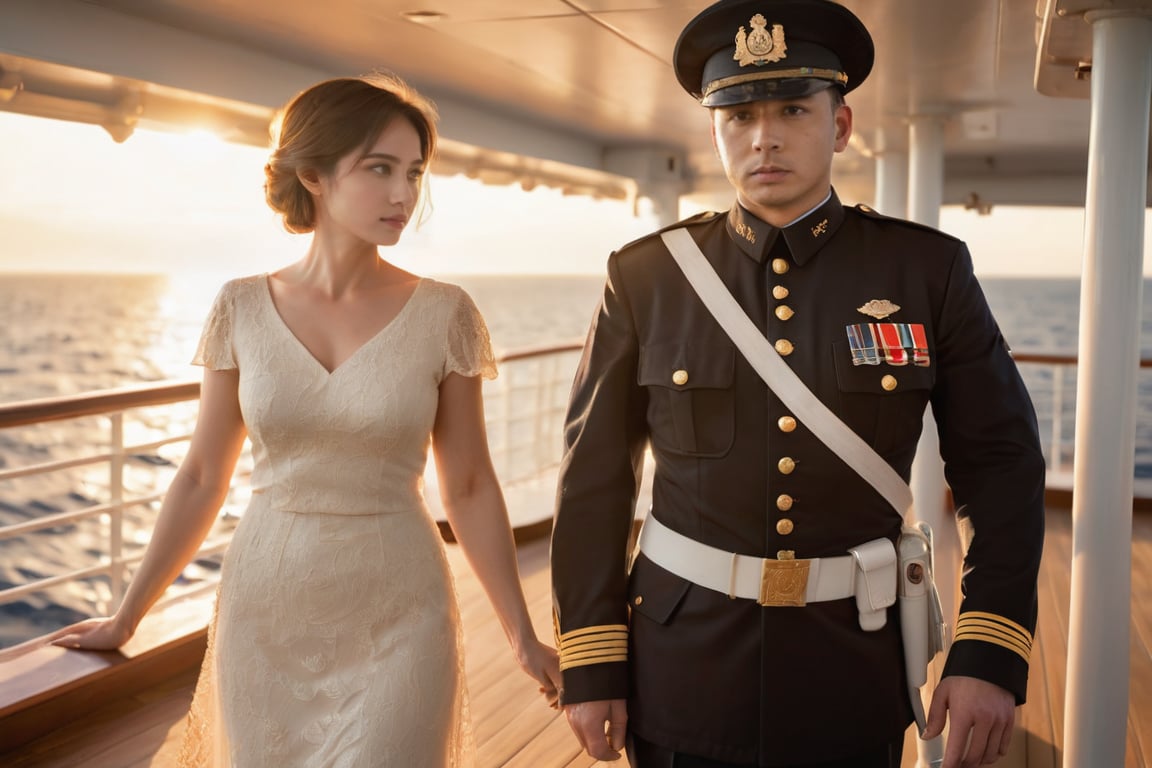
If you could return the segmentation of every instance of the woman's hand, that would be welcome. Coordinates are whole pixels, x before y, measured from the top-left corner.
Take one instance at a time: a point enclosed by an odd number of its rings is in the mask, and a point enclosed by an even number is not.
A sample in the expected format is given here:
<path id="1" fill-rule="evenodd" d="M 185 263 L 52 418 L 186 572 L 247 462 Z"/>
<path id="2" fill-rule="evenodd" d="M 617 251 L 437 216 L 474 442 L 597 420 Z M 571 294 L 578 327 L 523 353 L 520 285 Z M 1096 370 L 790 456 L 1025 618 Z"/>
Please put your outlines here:
<path id="1" fill-rule="evenodd" d="M 559 668 L 558 655 L 555 649 L 534 639 L 517 652 L 517 660 L 523 670 L 540 684 L 539 690 L 545 697 L 550 707 L 554 709 L 560 708 L 558 702 L 561 677 Z"/>
<path id="2" fill-rule="evenodd" d="M 127 642 L 135 631 L 131 628 L 126 626 L 114 615 L 110 618 L 99 618 L 89 619 L 59 630 L 54 634 L 50 644 L 73 649 L 98 650 L 115 650 Z"/>

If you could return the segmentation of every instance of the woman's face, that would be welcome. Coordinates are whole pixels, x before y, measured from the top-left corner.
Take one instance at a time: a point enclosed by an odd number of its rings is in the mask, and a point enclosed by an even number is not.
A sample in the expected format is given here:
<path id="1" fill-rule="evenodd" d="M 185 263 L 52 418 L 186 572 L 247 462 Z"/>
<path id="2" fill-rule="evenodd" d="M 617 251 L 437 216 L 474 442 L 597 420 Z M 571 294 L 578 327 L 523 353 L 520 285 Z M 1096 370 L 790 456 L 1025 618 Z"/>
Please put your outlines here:
<path id="1" fill-rule="evenodd" d="M 365 154 L 357 150 L 340 159 L 330 174 L 322 175 L 319 180 L 319 193 L 315 194 L 318 214 L 317 230 L 336 228 L 366 242 L 378 245 L 392 245 L 396 243 L 409 220 L 418 200 L 426 165 L 419 135 L 408 119 L 396 118 L 385 128 Z"/>

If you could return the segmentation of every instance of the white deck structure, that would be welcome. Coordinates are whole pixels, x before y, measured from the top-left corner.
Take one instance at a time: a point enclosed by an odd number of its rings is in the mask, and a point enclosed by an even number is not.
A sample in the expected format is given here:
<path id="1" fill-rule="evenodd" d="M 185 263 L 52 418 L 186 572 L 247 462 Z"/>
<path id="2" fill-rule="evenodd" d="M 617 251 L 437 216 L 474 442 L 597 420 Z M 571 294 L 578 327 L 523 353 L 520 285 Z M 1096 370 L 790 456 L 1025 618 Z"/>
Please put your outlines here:
<path id="1" fill-rule="evenodd" d="M 314 80 L 384 67 L 398 70 L 438 101 L 446 140 L 439 170 L 498 183 L 548 184 L 577 193 L 648 201 L 664 221 L 677 219 L 682 201 L 725 207 L 730 195 L 712 155 L 704 114 L 675 84 L 669 61 L 676 34 L 706 3 L 671 0 L 357 0 L 89 0 L 3 0 L 0 4 L 0 109 L 101 125 L 117 141 L 129 140 L 136 125 L 207 126 L 232 139 L 264 144 L 272 108 Z M 872 76 L 850 99 L 857 118 L 852 150 L 837 159 L 834 181 L 845 200 L 874 200 L 880 211 L 932 223 L 942 203 L 1071 205 L 1086 207 L 1076 445 L 1072 605 L 1065 766 L 1120 766 L 1128 695 L 1126 609 L 1129 590 L 1134 425 L 1145 210 L 1149 199 L 1149 110 L 1152 103 L 1152 0 L 844 0 L 874 32 L 879 56 Z M 930 434 L 914 480 L 925 518 L 941 514 L 922 501 L 943 497 Z"/>

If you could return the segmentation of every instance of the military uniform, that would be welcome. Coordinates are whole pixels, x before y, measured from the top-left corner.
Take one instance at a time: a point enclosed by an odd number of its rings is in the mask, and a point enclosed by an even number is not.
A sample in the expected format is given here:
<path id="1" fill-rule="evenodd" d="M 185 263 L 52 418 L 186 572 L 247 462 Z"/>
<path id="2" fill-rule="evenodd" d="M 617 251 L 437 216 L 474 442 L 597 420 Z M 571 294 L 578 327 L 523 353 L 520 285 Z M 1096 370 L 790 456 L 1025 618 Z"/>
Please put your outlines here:
<path id="1" fill-rule="evenodd" d="M 628 572 L 628 545 L 642 462 L 649 447 L 655 462 L 651 516 L 676 533 L 724 552 L 776 560 L 844 557 L 853 547 L 878 539 L 897 542 L 901 514 L 794 415 L 756 373 L 696 294 L 660 238 L 654 234 L 623 247 L 609 257 L 605 293 L 588 338 L 571 397 L 552 546 L 552 568 L 564 703 L 627 698 L 630 733 L 669 750 L 741 765 L 777 766 L 840 760 L 898 740 L 911 720 L 897 607 L 888 608 L 884 627 L 865 632 L 855 599 L 830 599 L 799 606 L 763 605 L 690 580 L 639 552 Z M 805 386 L 907 481 L 929 402 L 936 419 L 945 471 L 966 537 L 970 537 L 959 617 L 943 674 L 973 676 L 998 684 L 1024 702 L 1043 532 L 1044 465 L 1032 405 L 974 274 L 964 243 L 930 228 L 842 204 L 832 190 L 823 203 L 780 230 L 741 207 L 680 221 L 737 302 Z M 674 58 L 679 80 L 705 106 L 725 106 L 763 99 L 802 98 L 828 86 L 850 91 L 872 67 L 871 38 L 853 14 L 826 0 L 742 0 L 711 5 L 684 30 Z"/>
<path id="2" fill-rule="evenodd" d="M 790 551 L 797 558 L 837 556 L 865 540 L 898 537 L 902 518 L 877 492 L 790 415 L 704 307 L 657 236 L 628 245 L 610 257 L 606 290 L 574 386 L 566 433 L 552 560 L 565 702 L 628 697 L 631 728 L 648 741 L 720 760 L 771 765 L 830 759 L 899 736 L 911 720 L 904 679 L 897 611 L 877 633 L 860 630 L 853 599 L 791 607 L 765 607 L 699 587 L 638 556 L 629 579 L 625 571 L 626 548 L 644 448 L 650 444 L 655 463 L 651 514 L 681 534 L 728 551 L 771 558 Z M 948 482 L 972 539 L 955 642 L 943 673 L 976 676 L 1003 686 L 1024 702 L 1043 521 L 1043 462 L 1030 400 L 976 280 L 965 244 L 929 228 L 881 216 L 864 207 L 845 208 L 834 194 L 822 206 L 784 230 L 775 229 L 737 206 L 726 214 L 707 214 L 682 222 L 741 306 L 810 390 L 907 479 L 928 401 L 936 414 Z M 871 363 L 855 347 L 853 328 L 881 324 L 922 327 L 927 350 L 908 347 L 903 365 L 875 346 Z M 881 321 L 859 311 L 875 299 L 900 307 Z"/>

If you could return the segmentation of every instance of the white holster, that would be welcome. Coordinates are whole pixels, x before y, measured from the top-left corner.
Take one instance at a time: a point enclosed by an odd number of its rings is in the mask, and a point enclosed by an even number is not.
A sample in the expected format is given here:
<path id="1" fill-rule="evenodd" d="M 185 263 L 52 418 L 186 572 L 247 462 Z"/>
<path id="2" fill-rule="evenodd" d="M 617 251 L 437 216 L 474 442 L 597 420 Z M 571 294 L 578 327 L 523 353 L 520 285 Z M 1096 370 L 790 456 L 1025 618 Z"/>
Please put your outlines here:
<path id="1" fill-rule="evenodd" d="M 919 690 L 927 681 L 929 665 L 938 652 L 946 649 L 948 628 L 944 621 L 938 594 L 933 580 L 932 563 L 932 536 L 930 527 L 925 522 L 918 522 L 914 525 L 903 527 L 898 546 L 899 570 L 898 596 L 906 672 L 910 698 L 917 724 L 920 730 L 924 730 L 926 718 Z"/>

